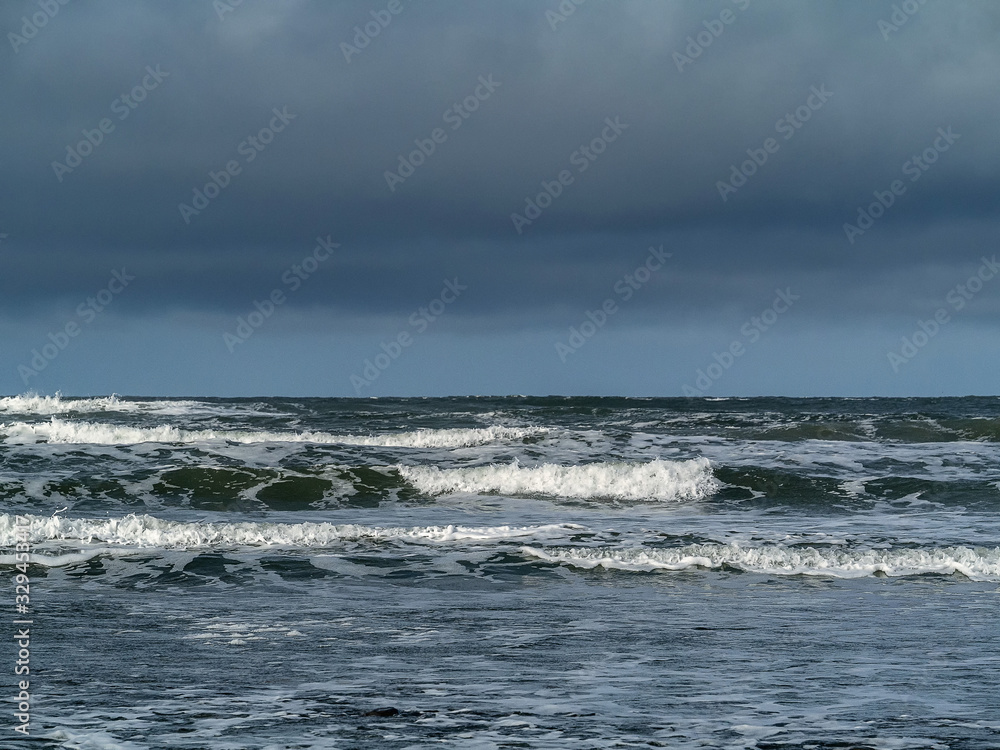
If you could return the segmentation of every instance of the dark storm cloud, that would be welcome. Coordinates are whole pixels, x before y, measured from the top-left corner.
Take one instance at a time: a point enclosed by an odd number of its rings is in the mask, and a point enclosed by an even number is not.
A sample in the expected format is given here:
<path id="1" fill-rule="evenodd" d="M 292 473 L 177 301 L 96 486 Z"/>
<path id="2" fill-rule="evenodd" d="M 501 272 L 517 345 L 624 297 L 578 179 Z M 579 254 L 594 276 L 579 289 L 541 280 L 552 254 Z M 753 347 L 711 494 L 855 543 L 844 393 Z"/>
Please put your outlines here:
<path id="1" fill-rule="evenodd" d="M 317 236 L 330 236 L 343 247 L 289 302 L 342 314 L 404 313 L 453 275 L 473 286 L 460 314 L 520 321 L 599 302 L 613 282 L 642 260 L 649 245 L 667 244 L 674 259 L 635 302 L 647 315 L 693 315 L 730 306 L 748 309 L 780 283 L 811 286 L 814 310 L 897 312 L 906 295 L 866 293 L 879 284 L 926 284 L 994 249 L 1000 168 L 997 143 L 1000 10 L 987 2 L 927 3 L 894 32 L 878 26 L 895 12 L 890 2 L 585 2 L 552 29 L 554 2 L 410 2 L 348 62 L 342 46 L 389 3 L 244 2 L 224 15 L 209 1 L 167 3 L 70 2 L 24 43 L 4 48 L 0 199 L 5 271 L 0 283 L 5 313 L 16 315 L 99 289 L 110 268 L 128 264 L 142 290 L 120 304 L 135 313 L 182 309 L 234 312 L 275 286 L 286 269 L 310 251 Z M 849 244 L 842 227 L 898 179 L 907 189 L 864 235 Z M 565 169 L 574 179 L 519 235 L 510 219 Z M 446 136 L 424 163 L 391 191 L 384 175 L 439 127 Z M 57 176 L 51 166 L 106 117 L 115 127 L 80 165 Z M 772 137 L 778 148 L 745 184 L 722 199 L 717 185 Z M 199 214 L 184 219 L 178 209 L 232 160 L 241 168 Z M 914 183 L 903 165 L 939 140 L 939 127 L 960 135 Z M 15 1 L 0 10 L 0 30 L 19 35 L 40 4 Z M 616 136 L 583 173 L 577 149 L 603 133 Z M 246 139 L 272 123 L 283 127 L 259 153 Z M 479 90 L 481 100 L 466 120 L 445 112 Z M 151 87 L 133 109 L 119 98 L 144 81 Z M 808 122 L 776 123 L 811 103 Z M 688 63 L 674 54 L 692 54 L 707 31 L 712 42 Z M 609 132 L 606 118 L 628 127 Z"/>

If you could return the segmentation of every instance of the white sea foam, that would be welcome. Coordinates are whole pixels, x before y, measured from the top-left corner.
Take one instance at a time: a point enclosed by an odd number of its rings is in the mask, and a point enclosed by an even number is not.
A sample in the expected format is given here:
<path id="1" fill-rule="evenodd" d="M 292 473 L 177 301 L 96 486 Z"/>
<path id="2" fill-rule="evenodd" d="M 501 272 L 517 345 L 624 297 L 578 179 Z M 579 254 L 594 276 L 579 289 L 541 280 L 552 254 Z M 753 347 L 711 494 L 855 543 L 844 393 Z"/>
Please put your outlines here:
<path id="1" fill-rule="evenodd" d="M 75 728 L 71 729 L 60 728 L 52 731 L 44 737 L 48 739 L 58 742 L 60 747 L 70 750 L 142 750 L 142 746 L 115 737 L 107 732 L 97 729 L 86 729 L 82 731 Z"/>
<path id="2" fill-rule="evenodd" d="M 733 467 L 764 467 L 782 470 L 805 471 L 811 476 L 844 479 L 874 479 L 885 475 L 886 471 L 871 468 L 892 461 L 891 476 L 929 479 L 940 481 L 995 479 L 1000 476 L 1000 444 L 971 441 L 927 442 L 914 443 L 808 439 L 791 442 L 776 440 L 749 440 L 711 436 L 659 435 L 637 431 L 632 435 L 629 445 L 631 454 L 648 456 L 677 451 L 679 447 L 696 451 L 718 465 Z"/>
<path id="3" fill-rule="evenodd" d="M 401 475 L 421 492 L 433 495 L 457 492 L 476 493 L 497 493 L 507 495 L 538 495 L 583 499 L 606 498 L 622 500 L 649 500 L 670 501 L 700 499 L 714 492 L 719 485 L 713 475 L 709 461 L 703 458 L 682 461 L 656 460 L 644 463 L 598 463 L 569 466 L 545 464 L 535 467 L 523 467 L 516 463 L 468 468 L 446 469 L 430 466 L 396 466 Z"/>
<path id="4" fill-rule="evenodd" d="M 694 544 L 678 548 L 552 548 L 522 547 L 524 554 L 543 560 L 586 569 L 600 568 L 634 571 L 677 570 L 729 567 L 749 572 L 782 575 L 810 575 L 855 578 L 879 573 L 891 576 L 961 573 L 974 580 L 1000 581 L 1000 547 L 945 547 L 870 549 L 795 547 L 768 545 L 749 547 L 719 544 Z"/>
<path id="5" fill-rule="evenodd" d="M 436 448 L 450 448 L 471 447 L 495 442 L 510 441 L 518 441 L 534 435 L 542 434 L 544 430 L 533 428 L 518 428 L 494 426 L 483 428 L 473 428 L 427 429 L 409 432 L 368 436 L 340 436 L 336 442 L 363 445 L 391 447 Z"/>
<path id="6" fill-rule="evenodd" d="M 15 414 L 39 414 L 43 415 L 62 414 L 73 412 L 116 411 L 132 411 L 131 403 L 123 401 L 114 395 L 106 397 L 83 399 L 63 399 L 60 395 L 50 396 L 43 396 L 29 393 L 16 396 L 0 397 L 0 412 Z"/>
<path id="7" fill-rule="evenodd" d="M 562 536 L 581 527 L 568 524 L 529 526 L 468 527 L 459 525 L 385 528 L 350 524 L 342 525 L 327 523 L 294 523 L 290 524 L 258 522 L 220 523 L 183 522 L 160 519 L 152 516 L 134 514 L 118 518 L 104 519 L 28 516 L 27 539 L 35 546 L 56 543 L 60 546 L 96 545 L 103 548 L 204 549 L 250 547 L 322 548 L 346 541 L 372 540 L 396 540 L 414 542 L 450 542 L 454 541 L 491 542 L 509 539 L 549 539 Z M 15 524 L 14 516 L 3 513 L 0 517 L 0 547 L 13 548 L 16 542 Z M 13 555 L 8 556 L 0 562 L 12 563 Z"/>
<path id="8" fill-rule="evenodd" d="M 27 415 L 56 415 L 72 413 L 82 413 L 105 412 L 186 414 L 210 406 L 203 402 L 188 400 L 164 400 L 136 401 L 125 399 L 113 394 L 105 397 L 66 399 L 59 394 L 48 396 L 29 393 L 16 396 L 0 397 L 0 413 Z"/>
<path id="9" fill-rule="evenodd" d="M 0 424 L 0 434 L 6 435 L 6 442 L 14 444 L 35 443 L 122 445 L 148 443 L 193 443 L 219 441 L 242 443 L 288 442 L 418 448 L 449 448 L 468 447 L 508 440 L 519 440 L 539 432 L 534 429 L 499 427 L 460 429 L 430 429 L 368 436 L 362 435 L 337 435 L 325 432 L 289 432 L 238 430 L 186 430 L 170 425 L 151 427 L 138 427 L 100 422 L 65 420 L 54 416 L 47 422 L 15 422 Z"/>
<path id="10" fill-rule="evenodd" d="M 101 554 L 110 554 L 114 550 L 106 549 L 92 549 L 86 551 L 62 554 L 46 554 L 32 553 L 30 557 L 30 564 L 45 567 L 62 567 L 87 561 Z M 0 565 L 12 566 L 22 561 L 12 554 L 0 555 Z"/>

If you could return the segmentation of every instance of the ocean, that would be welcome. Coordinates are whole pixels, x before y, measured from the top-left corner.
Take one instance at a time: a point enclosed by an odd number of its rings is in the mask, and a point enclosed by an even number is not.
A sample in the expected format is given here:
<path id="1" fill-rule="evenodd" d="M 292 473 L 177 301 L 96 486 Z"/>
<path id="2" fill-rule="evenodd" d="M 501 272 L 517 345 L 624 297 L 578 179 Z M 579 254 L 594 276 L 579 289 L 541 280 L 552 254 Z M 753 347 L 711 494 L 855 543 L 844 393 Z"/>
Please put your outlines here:
<path id="1" fill-rule="evenodd" d="M 93 749 L 546 748 L 974 749 L 1000 747 L 1000 398 L 881 399 L 693 398 L 190 399 L 25 397 L 0 398 L 0 566 L 9 581 L 3 670 L 8 674 L 2 749 Z M 30 588 L 30 602 L 16 610 L 16 582 Z M 21 627 L 30 631 L 29 660 L 15 641 Z M 30 661 L 29 674 L 15 677 L 16 662 Z"/>

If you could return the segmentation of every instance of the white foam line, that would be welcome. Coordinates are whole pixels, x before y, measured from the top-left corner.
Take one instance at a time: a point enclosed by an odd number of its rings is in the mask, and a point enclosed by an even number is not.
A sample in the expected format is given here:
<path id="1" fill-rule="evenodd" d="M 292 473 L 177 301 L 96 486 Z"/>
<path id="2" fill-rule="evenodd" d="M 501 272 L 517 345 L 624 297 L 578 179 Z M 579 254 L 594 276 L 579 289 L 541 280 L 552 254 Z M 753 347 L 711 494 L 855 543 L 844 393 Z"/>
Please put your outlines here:
<path id="1" fill-rule="evenodd" d="M 187 400 L 169 400 L 135 401 L 124 399 L 114 394 L 104 397 L 73 399 L 65 399 L 59 394 L 48 396 L 28 393 L 16 396 L 0 397 L 0 412 L 29 415 L 51 415 L 73 413 L 112 412 L 162 412 L 183 414 L 200 408 L 214 410 L 219 408 L 202 402 Z"/>
<path id="2" fill-rule="evenodd" d="M 110 546 L 116 548 L 205 549 L 241 547 L 268 547 L 317 548 L 354 540 L 394 540 L 435 543 L 460 541 L 487 542 L 511 539 L 551 539 L 581 528 L 570 524 L 554 524 L 535 526 L 470 527 L 458 525 L 415 527 L 372 527 L 352 524 L 310 523 L 291 524 L 246 522 L 236 523 L 206 523 L 170 521 L 147 515 L 132 515 L 119 518 L 97 519 L 28 516 L 27 537 L 32 544 L 63 543 Z M 0 546 L 13 548 L 16 542 L 15 518 L 4 513 L 0 518 Z"/>
<path id="3" fill-rule="evenodd" d="M 276 432 L 266 431 L 184 430 L 174 426 L 140 427 L 88 421 L 68 421 L 54 416 L 47 422 L 13 422 L 0 425 L 0 432 L 10 444 L 34 443 L 120 445 L 151 443 L 191 443 L 225 441 L 248 444 L 270 442 L 310 443 L 416 448 L 451 448 L 468 447 L 509 440 L 517 440 L 541 432 L 536 429 L 497 427 L 477 428 L 429 429 L 407 432 L 368 436 L 360 435 L 336 435 L 324 432 Z"/>
<path id="4" fill-rule="evenodd" d="M 546 561 L 586 569 L 600 568 L 633 571 L 676 571 L 698 568 L 716 569 L 726 566 L 749 572 L 782 575 L 808 575 L 853 578 L 881 573 L 890 576 L 960 573 L 974 580 L 989 581 L 1000 580 L 1000 548 L 955 546 L 951 547 L 880 549 L 875 550 L 802 547 L 786 547 L 775 545 L 748 547 L 718 544 L 696 544 L 672 549 L 648 548 L 607 549 L 603 548 L 555 548 L 521 547 L 524 554 Z"/>

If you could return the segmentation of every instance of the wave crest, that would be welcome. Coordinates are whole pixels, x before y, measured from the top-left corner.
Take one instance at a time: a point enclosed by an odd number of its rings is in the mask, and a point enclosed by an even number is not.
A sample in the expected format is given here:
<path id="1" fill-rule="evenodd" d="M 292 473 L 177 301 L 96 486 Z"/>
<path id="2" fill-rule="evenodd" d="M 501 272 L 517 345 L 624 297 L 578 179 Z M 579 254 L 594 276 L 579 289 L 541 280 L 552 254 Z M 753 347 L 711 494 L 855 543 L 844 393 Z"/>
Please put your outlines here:
<path id="1" fill-rule="evenodd" d="M 134 411 L 136 406 L 135 402 L 124 401 L 115 395 L 104 397 L 80 399 L 65 399 L 59 394 L 52 396 L 45 396 L 29 393 L 16 396 L 0 397 L 0 412 L 15 414 L 36 414 L 41 415 L 64 414 L 73 412 L 126 411 Z"/>
<path id="2" fill-rule="evenodd" d="M 1000 581 L 1000 547 L 991 548 L 958 546 L 933 548 L 857 549 L 804 547 L 787 547 L 772 545 L 753 547 L 719 544 L 694 544 L 683 547 L 668 549 L 644 548 L 609 549 L 605 548 L 565 548 L 543 549 L 528 546 L 521 548 L 524 554 L 546 561 L 585 569 L 604 568 L 630 571 L 683 570 L 694 568 L 715 569 L 729 567 L 748 572 L 781 575 L 811 575 L 850 578 L 879 574 L 896 577 L 929 574 L 962 574 L 973 580 Z"/>
<path id="3" fill-rule="evenodd" d="M 6 436 L 6 442 L 14 444 L 32 443 L 122 445 L 149 443 L 192 443 L 218 441 L 242 443 L 286 442 L 414 448 L 449 448 L 470 447 L 508 440 L 519 440 L 540 432 L 535 429 L 499 427 L 475 428 L 427 429 L 408 432 L 368 436 L 360 435 L 337 435 L 325 432 L 288 432 L 237 430 L 186 430 L 170 425 L 151 427 L 137 427 L 100 422 L 64 420 L 54 416 L 47 422 L 13 422 L 0 425 L 0 432 Z"/>
<path id="4" fill-rule="evenodd" d="M 413 527 L 373 527 L 353 524 L 240 522 L 228 523 L 178 522 L 145 515 L 132 514 L 121 518 L 104 519 L 28 516 L 27 537 L 31 544 L 68 543 L 73 546 L 92 545 L 132 548 L 181 549 L 259 547 L 322 548 L 346 541 L 373 540 L 395 540 L 415 542 L 438 542 L 465 541 L 484 542 L 531 538 L 550 538 L 563 535 L 579 527 L 566 524 L 553 524 L 537 526 L 519 526 L 473 527 L 457 525 Z M 0 517 L 0 546 L 11 548 L 16 544 L 15 516 L 3 513 Z"/>
<path id="5" fill-rule="evenodd" d="M 15 396 L 0 397 L 0 413 L 23 415 L 62 415 L 74 413 L 93 413 L 112 412 L 117 413 L 186 416 L 193 413 L 260 414 L 257 410 L 193 400 L 178 399 L 164 400 L 132 400 L 113 394 L 109 396 L 81 398 L 65 398 L 59 392 L 49 397 L 30 392 Z"/>
<path id="6" fill-rule="evenodd" d="M 719 487 L 707 459 L 698 458 L 685 461 L 654 460 L 646 463 L 598 463 L 574 466 L 545 464 L 535 467 L 522 467 L 516 463 L 468 468 L 446 469 L 397 465 L 397 469 L 406 480 L 420 491 L 432 495 L 458 492 L 512 495 L 541 495 L 576 499 L 656 500 L 663 501 L 694 500 L 706 497 Z"/>

